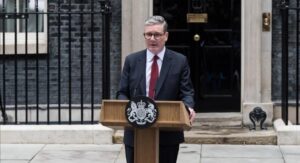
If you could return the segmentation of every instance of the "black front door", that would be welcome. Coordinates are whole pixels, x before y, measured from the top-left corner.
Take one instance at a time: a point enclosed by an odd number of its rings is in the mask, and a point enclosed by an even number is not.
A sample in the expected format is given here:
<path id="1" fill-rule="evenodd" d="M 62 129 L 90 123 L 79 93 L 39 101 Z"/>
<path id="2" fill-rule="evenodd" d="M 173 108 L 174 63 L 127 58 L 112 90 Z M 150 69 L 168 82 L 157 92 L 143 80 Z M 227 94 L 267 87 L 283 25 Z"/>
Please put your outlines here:
<path id="1" fill-rule="evenodd" d="M 162 15 L 167 20 L 169 27 L 169 39 L 167 43 L 167 48 L 180 52 L 187 56 L 191 69 L 191 75 L 195 90 L 195 97 L 196 105 L 195 109 L 199 112 L 240 112 L 240 79 L 241 75 L 240 71 L 241 55 L 241 0 L 154 0 L 154 15 Z"/>

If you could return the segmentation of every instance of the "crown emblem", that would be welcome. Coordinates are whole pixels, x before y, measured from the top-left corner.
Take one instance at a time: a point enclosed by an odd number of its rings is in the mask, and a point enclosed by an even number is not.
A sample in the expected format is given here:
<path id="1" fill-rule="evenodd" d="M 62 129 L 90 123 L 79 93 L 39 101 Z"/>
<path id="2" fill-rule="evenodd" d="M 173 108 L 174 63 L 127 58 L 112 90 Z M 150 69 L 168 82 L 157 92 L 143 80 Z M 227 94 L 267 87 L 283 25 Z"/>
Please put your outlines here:
<path id="1" fill-rule="evenodd" d="M 139 101 L 141 102 L 137 102 L 137 107 L 140 108 L 145 108 L 146 104 L 146 103 L 141 100 Z"/>

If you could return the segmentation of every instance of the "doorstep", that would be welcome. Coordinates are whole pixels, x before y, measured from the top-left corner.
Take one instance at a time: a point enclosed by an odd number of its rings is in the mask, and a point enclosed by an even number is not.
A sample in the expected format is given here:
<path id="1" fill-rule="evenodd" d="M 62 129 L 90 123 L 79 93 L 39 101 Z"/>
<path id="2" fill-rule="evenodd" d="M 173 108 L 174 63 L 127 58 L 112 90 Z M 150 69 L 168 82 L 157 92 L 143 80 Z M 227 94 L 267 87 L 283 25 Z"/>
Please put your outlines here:
<path id="1" fill-rule="evenodd" d="M 253 130 L 251 131 L 247 128 L 239 128 L 227 127 L 229 128 L 221 127 L 216 127 L 212 128 L 202 128 L 194 130 L 186 131 L 185 132 L 185 143 L 190 144 L 249 144 L 272 145 L 276 145 L 277 143 L 277 135 L 274 129 L 270 127 L 266 130 Z M 123 143 L 123 130 L 115 130 L 115 132 L 113 136 L 113 142 L 117 144 L 119 144 Z"/>

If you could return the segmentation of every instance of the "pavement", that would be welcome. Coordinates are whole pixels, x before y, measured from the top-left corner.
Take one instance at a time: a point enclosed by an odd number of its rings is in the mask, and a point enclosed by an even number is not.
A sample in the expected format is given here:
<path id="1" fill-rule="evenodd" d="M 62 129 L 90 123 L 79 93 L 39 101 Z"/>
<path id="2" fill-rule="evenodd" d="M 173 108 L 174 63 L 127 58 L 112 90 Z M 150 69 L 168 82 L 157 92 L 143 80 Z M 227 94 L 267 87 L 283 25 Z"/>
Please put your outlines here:
<path id="1" fill-rule="evenodd" d="M 126 163 L 123 145 L 121 144 L 102 145 L 88 144 L 0 144 L 0 163 Z M 256 163 L 300 163 L 300 145 L 235 145 L 213 144 L 181 144 L 177 163 Z"/>

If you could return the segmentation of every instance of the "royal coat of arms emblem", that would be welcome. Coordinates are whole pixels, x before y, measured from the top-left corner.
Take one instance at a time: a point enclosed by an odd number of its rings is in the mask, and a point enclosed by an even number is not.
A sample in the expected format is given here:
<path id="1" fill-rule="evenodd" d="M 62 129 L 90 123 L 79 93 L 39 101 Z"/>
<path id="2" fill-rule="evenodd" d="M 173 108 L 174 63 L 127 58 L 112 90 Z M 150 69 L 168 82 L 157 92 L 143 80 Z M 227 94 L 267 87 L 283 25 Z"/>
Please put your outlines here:
<path id="1" fill-rule="evenodd" d="M 148 127 L 155 123 L 155 122 L 158 117 L 158 110 L 154 101 L 151 99 L 147 97 L 143 96 L 137 96 L 128 102 L 125 113 L 126 115 L 126 117 L 129 123 L 135 127 L 144 128 Z"/>

